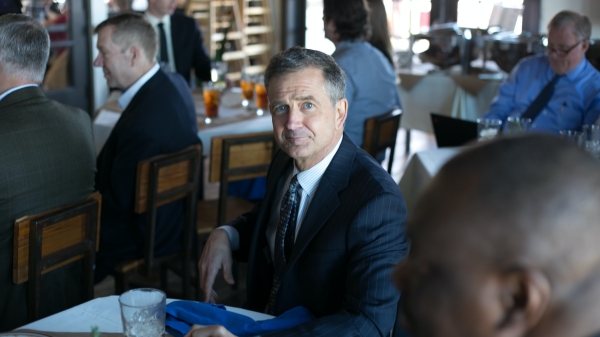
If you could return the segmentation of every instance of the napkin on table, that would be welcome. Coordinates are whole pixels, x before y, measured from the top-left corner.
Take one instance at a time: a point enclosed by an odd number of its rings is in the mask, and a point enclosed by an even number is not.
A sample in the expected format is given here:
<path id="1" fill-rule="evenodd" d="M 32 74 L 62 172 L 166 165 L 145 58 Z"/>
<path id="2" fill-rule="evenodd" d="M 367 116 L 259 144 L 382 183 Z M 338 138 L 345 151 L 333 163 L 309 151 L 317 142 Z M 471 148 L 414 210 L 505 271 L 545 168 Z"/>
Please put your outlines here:
<path id="1" fill-rule="evenodd" d="M 289 329 L 316 319 L 308 309 L 299 306 L 289 310 L 276 318 L 260 321 L 256 321 L 249 317 L 226 310 L 225 306 L 191 301 L 176 301 L 167 305 L 167 310 L 166 323 L 167 331 L 176 337 L 180 337 L 187 333 L 193 324 L 208 325 L 222 325 L 233 334 L 240 337 L 261 335 Z"/>

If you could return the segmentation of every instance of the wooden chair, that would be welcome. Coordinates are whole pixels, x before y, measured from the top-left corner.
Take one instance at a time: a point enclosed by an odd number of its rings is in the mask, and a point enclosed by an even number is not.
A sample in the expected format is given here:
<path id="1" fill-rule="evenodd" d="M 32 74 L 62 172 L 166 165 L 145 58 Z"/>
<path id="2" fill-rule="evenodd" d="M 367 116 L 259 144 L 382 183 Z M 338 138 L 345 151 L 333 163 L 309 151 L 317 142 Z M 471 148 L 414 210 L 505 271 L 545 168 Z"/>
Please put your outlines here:
<path id="1" fill-rule="evenodd" d="M 402 114 L 402 110 L 396 109 L 381 115 L 370 118 L 365 121 L 365 130 L 363 140 L 363 149 L 375 158 L 377 154 L 385 150 L 389 147 L 391 149 L 390 154 L 387 171 L 391 174 L 392 167 L 396 144 L 397 134 L 400 126 L 400 122 Z"/>
<path id="2" fill-rule="evenodd" d="M 199 242 L 203 242 L 214 228 L 234 219 L 241 214 L 252 210 L 254 203 L 238 197 L 227 195 L 229 182 L 266 176 L 269 167 L 277 147 L 272 131 L 239 135 L 221 136 L 212 138 L 210 161 L 209 182 L 220 182 L 219 199 L 215 200 L 199 201 L 198 206 L 198 213 L 203 215 L 198 217 L 197 232 Z M 198 245 L 198 257 L 202 252 L 202 245 Z M 237 268 L 233 266 L 235 275 Z"/>
<path id="3" fill-rule="evenodd" d="M 185 267 L 192 261 L 193 241 L 195 231 L 196 205 L 200 175 L 201 155 L 201 145 L 194 145 L 175 153 L 156 156 L 138 163 L 136 183 L 135 203 L 134 210 L 136 214 L 142 214 L 148 212 L 147 216 L 144 258 L 124 262 L 115 267 L 115 276 L 116 292 L 119 294 L 129 289 L 130 278 L 135 275 L 141 275 L 146 278 L 151 278 L 159 265 L 173 259 L 182 258 Z M 185 198 L 186 211 L 183 235 L 183 251 L 179 254 L 158 258 L 154 257 L 156 221 L 157 208 L 161 206 Z M 189 298 L 191 281 L 190 268 L 182 268 L 183 288 L 183 298 Z M 166 281 L 161 286 L 166 288 Z"/>
<path id="4" fill-rule="evenodd" d="M 17 219 L 14 228 L 13 261 L 13 283 L 18 284 L 28 281 L 28 323 L 39 319 L 40 313 L 41 275 L 83 258 L 84 262 L 84 275 L 83 297 L 84 301 L 91 300 L 93 296 L 93 291 L 95 254 L 99 246 L 101 195 L 97 191 L 85 200 L 38 214 Z"/>

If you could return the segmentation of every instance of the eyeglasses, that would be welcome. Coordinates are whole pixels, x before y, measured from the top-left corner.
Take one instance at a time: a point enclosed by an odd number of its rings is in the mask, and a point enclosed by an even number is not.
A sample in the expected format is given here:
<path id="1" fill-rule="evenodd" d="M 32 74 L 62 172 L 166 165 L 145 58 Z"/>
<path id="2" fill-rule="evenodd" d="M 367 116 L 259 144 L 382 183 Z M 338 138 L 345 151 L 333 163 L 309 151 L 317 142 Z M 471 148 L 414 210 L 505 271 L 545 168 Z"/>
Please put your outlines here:
<path id="1" fill-rule="evenodd" d="M 556 49 L 556 48 L 549 46 L 548 45 L 547 50 L 548 54 L 553 53 L 557 55 L 555 56 L 561 57 L 565 57 L 573 50 L 582 43 L 582 42 L 586 40 L 585 39 L 578 41 L 576 44 L 569 48 L 565 50 Z"/>

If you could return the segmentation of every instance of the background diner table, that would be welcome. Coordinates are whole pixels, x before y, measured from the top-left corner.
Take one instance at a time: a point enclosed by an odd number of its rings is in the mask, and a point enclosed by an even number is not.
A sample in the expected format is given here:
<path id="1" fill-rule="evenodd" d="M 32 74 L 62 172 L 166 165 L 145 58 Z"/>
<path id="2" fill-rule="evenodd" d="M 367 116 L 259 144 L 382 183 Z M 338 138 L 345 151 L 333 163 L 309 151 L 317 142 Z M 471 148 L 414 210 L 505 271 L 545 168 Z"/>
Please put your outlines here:
<path id="1" fill-rule="evenodd" d="M 219 117 L 208 119 L 205 114 L 204 100 L 201 89 L 192 89 L 192 94 L 195 104 L 198 128 L 198 137 L 201 139 L 203 147 L 203 155 L 207 156 L 210 151 L 212 137 L 219 136 L 268 131 L 273 130 L 269 111 L 264 111 L 262 115 L 257 114 L 257 110 L 254 101 L 250 101 L 250 105 L 246 108 L 241 105 L 241 88 L 234 87 L 223 92 L 219 109 Z M 100 108 L 94 119 L 93 129 L 96 152 L 98 154 L 109 136 L 114 126 L 117 122 L 122 110 L 118 105 L 117 100 L 120 96 L 120 92 L 113 91 L 107 102 Z"/>
<path id="2" fill-rule="evenodd" d="M 415 203 L 420 194 L 435 175 L 446 162 L 466 147 L 456 147 L 454 148 L 447 148 L 435 149 L 418 152 L 412 155 L 408 162 L 404 173 L 399 183 L 399 187 L 406 203 L 408 214 L 414 209 Z"/>
<path id="3" fill-rule="evenodd" d="M 84 332 L 89 334 L 92 330 L 92 327 L 97 326 L 102 333 L 123 333 L 119 301 L 118 300 L 119 296 L 115 295 L 91 300 L 82 304 L 61 312 L 26 325 L 15 330 L 20 330 L 24 329 L 51 332 Z M 244 315 L 258 321 L 273 318 L 272 316 L 239 308 L 231 307 L 226 307 L 228 311 Z M 178 299 L 167 299 L 168 304 Z"/>

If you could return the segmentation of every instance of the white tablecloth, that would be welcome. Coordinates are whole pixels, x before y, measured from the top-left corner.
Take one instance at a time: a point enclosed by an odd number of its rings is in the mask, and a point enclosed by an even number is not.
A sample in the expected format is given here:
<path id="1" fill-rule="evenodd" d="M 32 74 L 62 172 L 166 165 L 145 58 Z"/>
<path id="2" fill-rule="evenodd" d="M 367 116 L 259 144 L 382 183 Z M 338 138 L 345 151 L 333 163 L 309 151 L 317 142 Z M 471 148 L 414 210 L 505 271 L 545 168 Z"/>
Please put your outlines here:
<path id="1" fill-rule="evenodd" d="M 98 298 L 87 302 L 80 305 L 56 314 L 37 321 L 24 326 L 18 329 L 28 329 L 42 331 L 65 332 L 91 332 L 92 326 L 97 326 L 101 332 L 112 333 L 122 333 L 123 329 L 121 320 L 118 296 L 110 296 L 102 298 Z M 250 317 L 255 320 L 263 320 L 273 318 L 273 316 L 238 308 L 231 307 L 227 307 L 227 310 L 241 314 Z M 171 299 L 167 299 L 167 303 L 177 300 Z"/>
<path id="2" fill-rule="evenodd" d="M 406 129 L 414 129 L 432 133 L 430 114 L 432 112 L 457 118 L 474 121 L 485 113 L 496 94 L 501 83 L 500 79 L 482 81 L 476 77 L 457 75 L 449 75 L 445 73 L 435 73 L 427 75 L 400 74 L 401 83 L 399 89 L 403 111 L 401 126 Z"/>
<path id="3" fill-rule="evenodd" d="M 418 152 L 412 155 L 408 163 L 404 173 L 399 183 L 399 186 L 405 200 L 409 214 L 414 207 L 417 200 L 420 194 L 435 175 L 444 164 L 455 155 L 460 152 L 463 148 L 443 148 Z"/>

